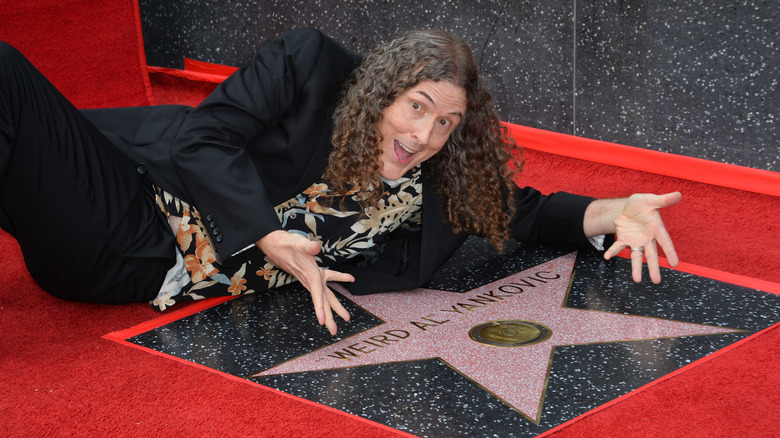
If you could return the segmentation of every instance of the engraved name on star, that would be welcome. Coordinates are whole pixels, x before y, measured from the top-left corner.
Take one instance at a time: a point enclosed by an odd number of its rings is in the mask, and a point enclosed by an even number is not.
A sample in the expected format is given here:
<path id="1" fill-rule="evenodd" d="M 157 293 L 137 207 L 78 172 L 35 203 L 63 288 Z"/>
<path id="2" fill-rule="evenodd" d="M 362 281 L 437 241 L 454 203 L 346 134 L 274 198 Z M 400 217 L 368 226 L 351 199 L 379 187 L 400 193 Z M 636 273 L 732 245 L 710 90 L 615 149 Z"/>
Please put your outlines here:
<path id="1" fill-rule="evenodd" d="M 539 423 L 555 347 L 562 346 L 731 333 L 739 330 L 655 318 L 564 307 L 577 254 L 571 253 L 483 286 L 464 294 L 428 289 L 360 296 L 353 296 L 341 288 L 343 295 L 384 322 L 380 325 L 307 354 L 290 360 L 256 374 L 260 376 L 352 367 L 436 358 L 443 361 L 512 407 L 535 424 Z M 469 334 L 472 328 L 485 323 L 508 320 L 526 321 L 548 328 L 551 333 L 548 338 L 539 343 L 513 347 L 490 345 L 475 340 Z"/>

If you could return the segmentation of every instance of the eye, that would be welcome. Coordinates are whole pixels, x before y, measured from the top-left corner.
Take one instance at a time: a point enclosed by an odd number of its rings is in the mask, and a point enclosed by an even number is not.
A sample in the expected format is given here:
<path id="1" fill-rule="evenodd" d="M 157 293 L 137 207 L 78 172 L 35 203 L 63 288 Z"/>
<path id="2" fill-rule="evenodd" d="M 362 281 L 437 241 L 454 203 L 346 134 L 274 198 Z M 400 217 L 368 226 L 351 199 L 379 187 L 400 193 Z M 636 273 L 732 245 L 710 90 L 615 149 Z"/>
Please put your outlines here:
<path id="1" fill-rule="evenodd" d="M 411 106 L 413 110 L 415 110 L 416 111 L 421 109 L 422 107 L 420 103 L 416 102 L 412 102 Z"/>
<path id="2" fill-rule="evenodd" d="M 450 120 L 446 119 L 440 119 L 439 122 L 440 125 L 445 128 L 449 128 L 452 124 L 452 123 Z"/>

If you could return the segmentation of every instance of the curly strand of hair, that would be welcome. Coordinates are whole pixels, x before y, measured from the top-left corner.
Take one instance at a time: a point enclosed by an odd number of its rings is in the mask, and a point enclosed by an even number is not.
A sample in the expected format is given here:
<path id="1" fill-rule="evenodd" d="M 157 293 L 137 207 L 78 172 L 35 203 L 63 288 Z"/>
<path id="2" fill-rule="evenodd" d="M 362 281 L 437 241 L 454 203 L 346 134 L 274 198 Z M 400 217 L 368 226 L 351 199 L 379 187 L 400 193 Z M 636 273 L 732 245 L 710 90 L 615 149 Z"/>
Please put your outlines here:
<path id="1" fill-rule="evenodd" d="M 449 33 L 434 30 L 411 32 L 369 53 L 347 82 L 334 115 L 333 150 L 324 176 L 331 186 L 335 195 L 343 195 L 359 189 L 363 206 L 376 206 L 384 192 L 379 174 L 382 167 L 380 150 L 377 146 L 381 139 L 378 130 L 383 111 L 396 97 L 424 80 L 441 81 L 446 80 L 463 87 L 467 94 L 467 112 L 445 147 L 429 161 L 437 191 L 444 201 L 447 221 L 451 223 L 455 232 L 465 232 L 488 237 L 498 249 L 509 236 L 511 220 L 515 212 L 513 172 L 508 164 L 518 171 L 522 166 L 521 150 L 508 135 L 492 105 L 492 97 L 482 81 L 470 50 L 463 40 Z"/>

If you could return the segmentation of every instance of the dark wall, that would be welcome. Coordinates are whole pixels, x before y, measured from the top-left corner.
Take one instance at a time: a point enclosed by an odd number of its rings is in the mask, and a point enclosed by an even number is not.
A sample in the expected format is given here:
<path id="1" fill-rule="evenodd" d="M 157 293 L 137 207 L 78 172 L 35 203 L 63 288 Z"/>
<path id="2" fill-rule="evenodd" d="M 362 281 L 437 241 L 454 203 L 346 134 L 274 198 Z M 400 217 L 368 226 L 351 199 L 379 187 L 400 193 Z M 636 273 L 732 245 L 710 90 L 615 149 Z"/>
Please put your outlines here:
<path id="1" fill-rule="evenodd" d="M 596 139 L 776 171 L 780 170 L 780 84 L 780 39 L 778 33 L 780 10 L 776 1 L 605 0 L 601 1 L 565 0 L 529 1 L 404 0 L 390 1 L 360 0 L 349 1 L 319 0 L 300 2 L 285 0 L 139 0 L 149 65 L 181 68 L 183 57 L 237 66 L 245 65 L 258 47 L 286 30 L 298 27 L 317 27 L 359 53 L 408 29 L 436 27 L 458 33 L 468 41 L 489 80 L 502 117 L 510 122 Z"/>

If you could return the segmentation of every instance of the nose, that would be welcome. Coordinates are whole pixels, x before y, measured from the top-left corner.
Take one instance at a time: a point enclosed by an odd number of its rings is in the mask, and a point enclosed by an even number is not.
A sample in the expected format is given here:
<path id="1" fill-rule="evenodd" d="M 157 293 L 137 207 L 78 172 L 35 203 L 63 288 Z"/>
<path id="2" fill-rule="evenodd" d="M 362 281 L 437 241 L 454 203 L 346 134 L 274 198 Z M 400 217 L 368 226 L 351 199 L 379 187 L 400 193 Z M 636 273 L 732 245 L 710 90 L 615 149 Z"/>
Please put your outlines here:
<path id="1" fill-rule="evenodd" d="M 435 125 L 435 118 L 427 118 L 420 121 L 415 127 L 415 129 L 412 135 L 416 143 L 423 145 L 427 145 L 433 132 Z"/>

